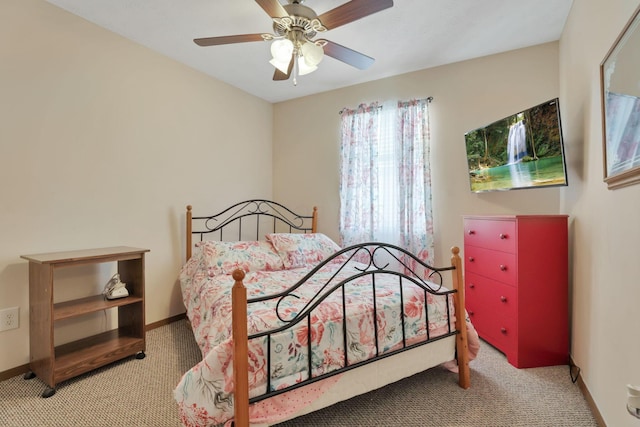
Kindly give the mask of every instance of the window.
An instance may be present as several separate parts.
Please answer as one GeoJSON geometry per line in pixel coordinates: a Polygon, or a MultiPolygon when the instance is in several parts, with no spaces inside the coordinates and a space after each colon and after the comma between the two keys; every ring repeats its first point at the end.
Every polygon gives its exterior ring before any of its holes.
{"type": "Polygon", "coordinates": [[[412,252],[425,261],[432,262],[433,238],[431,203],[431,183],[429,159],[429,134],[428,99],[404,101],[381,104],[360,105],[356,110],[343,109],[341,113],[340,218],[340,232],[343,246],[372,241],[379,241],[397,245],[412,252]]]}

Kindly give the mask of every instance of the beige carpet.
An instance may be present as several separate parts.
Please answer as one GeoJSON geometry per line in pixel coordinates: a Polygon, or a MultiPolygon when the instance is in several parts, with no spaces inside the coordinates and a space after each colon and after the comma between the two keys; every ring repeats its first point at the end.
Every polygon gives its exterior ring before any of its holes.
{"type": "MultiPolygon", "coordinates": [[[[456,386],[454,375],[437,367],[381,389],[281,425],[286,426],[422,426],[452,427],[456,426],[598,427],[577,385],[571,381],[568,366],[517,370],[509,365],[503,355],[483,342],[478,358],[471,363],[471,388],[465,391],[456,386]]],[[[47,399],[39,397],[46,386],[39,379],[25,380],[20,375],[0,383],[0,427],[35,426],[84,426],[88,427],[111,426],[133,427],[138,426],[180,426],[172,391],[183,373],[196,363],[200,356],[187,322],[179,321],[147,333],[147,358],[140,360],[131,358],[59,384],[55,395],[47,399]]]]}

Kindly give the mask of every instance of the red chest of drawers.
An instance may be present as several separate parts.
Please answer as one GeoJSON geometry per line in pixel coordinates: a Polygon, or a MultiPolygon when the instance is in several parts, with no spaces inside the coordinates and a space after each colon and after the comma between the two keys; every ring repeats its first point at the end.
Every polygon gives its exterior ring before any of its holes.
{"type": "Polygon", "coordinates": [[[515,215],[511,216],[464,216],[464,272],[466,309],[480,337],[504,353],[513,366],[523,368],[567,364],[569,359],[568,294],[568,217],[564,215],[515,215]]]}

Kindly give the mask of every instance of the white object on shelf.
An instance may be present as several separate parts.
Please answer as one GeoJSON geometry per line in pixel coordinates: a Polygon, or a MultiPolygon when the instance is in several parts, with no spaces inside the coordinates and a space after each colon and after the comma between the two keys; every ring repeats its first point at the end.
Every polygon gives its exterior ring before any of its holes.
{"type": "Polygon", "coordinates": [[[640,418],[640,386],[627,385],[628,392],[627,394],[628,398],[627,403],[627,409],[630,414],[637,418],[640,418]]]}
{"type": "Polygon", "coordinates": [[[125,283],[122,282],[118,273],[115,273],[109,281],[105,286],[103,293],[108,300],[112,300],[129,296],[129,292],[127,291],[125,283]]]}

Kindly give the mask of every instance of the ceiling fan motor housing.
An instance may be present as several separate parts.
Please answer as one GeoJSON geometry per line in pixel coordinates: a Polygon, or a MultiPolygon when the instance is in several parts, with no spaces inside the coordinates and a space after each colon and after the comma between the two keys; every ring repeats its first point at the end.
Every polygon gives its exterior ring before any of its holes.
{"type": "Polygon", "coordinates": [[[288,33],[294,30],[301,31],[308,40],[316,36],[319,31],[326,31],[326,29],[318,19],[317,14],[310,8],[294,1],[293,3],[283,6],[289,15],[288,17],[274,18],[273,30],[276,35],[286,37],[288,33]]]}

